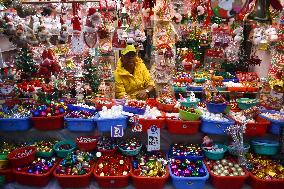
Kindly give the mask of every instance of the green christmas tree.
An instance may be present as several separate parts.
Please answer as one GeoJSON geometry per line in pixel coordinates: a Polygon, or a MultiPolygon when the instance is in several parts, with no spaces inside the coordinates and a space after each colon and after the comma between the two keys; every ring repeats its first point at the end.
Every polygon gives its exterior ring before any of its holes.
{"type": "Polygon", "coordinates": [[[86,82],[89,83],[90,87],[91,87],[93,92],[96,93],[98,92],[98,88],[100,84],[100,80],[98,76],[98,70],[97,66],[94,65],[93,62],[94,57],[90,56],[84,60],[84,77],[86,82]]]}
{"type": "Polygon", "coordinates": [[[37,71],[37,67],[35,61],[33,60],[33,56],[31,51],[25,48],[21,49],[20,49],[19,53],[16,55],[15,60],[15,65],[17,69],[17,70],[21,72],[21,78],[24,79],[30,79],[37,71]]]}

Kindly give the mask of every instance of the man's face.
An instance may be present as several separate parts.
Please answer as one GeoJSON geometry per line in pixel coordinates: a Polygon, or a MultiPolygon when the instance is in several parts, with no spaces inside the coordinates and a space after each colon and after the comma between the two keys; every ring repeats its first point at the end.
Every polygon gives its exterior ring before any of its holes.
{"type": "Polygon", "coordinates": [[[124,67],[133,68],[135,66],[136,58],[136,53],[134,52],[128,52],[127,54],[123,55],[123,65],[124,67]]]}

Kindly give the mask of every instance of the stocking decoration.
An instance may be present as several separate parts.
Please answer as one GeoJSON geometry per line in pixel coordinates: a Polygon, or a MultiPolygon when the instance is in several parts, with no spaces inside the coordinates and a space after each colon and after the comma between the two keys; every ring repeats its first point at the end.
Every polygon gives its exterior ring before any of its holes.
{"type": "Polygon", "coordinates": [[[77,15],[76,15],[72,18],[71,22],[73,26],[73,31],[79,31],[80,33],[81,29],[81,23],[80,22],[81,18],[77,15]]]}

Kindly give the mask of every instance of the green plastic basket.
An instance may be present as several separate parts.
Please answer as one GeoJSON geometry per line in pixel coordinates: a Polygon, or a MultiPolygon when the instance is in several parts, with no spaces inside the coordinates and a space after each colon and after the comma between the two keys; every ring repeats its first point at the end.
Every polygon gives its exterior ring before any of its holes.
{"type": "Polygon", "coordinates": [[[134,150],[123,150],[123,149],[119,147],[119,149],[122,153],[123,154],[127,156],[136,156],[140,151],[142,147],[142,144],[141,146],[134,150]]]}
{"type": "Polygon", "coordinates": [[[53,153],[54,155],[54,150],[53,149],[49,152],[47,152],[37,151],[36,156],[39,157],[43,157],[47,158],[52,157],[53,153]]]}
{"type": "Polygon", "coordinates": [[[6,160],[7,159],[7,155],[9,154],[1,153],[0,154],[0,160],[6,160]]]}
{"type": "Polygon", "coordinates": [[[199,100],[197,97],[195,102],[190,102],[190,98],[186,98],[187,101],[186,102],[184,101],[179,100],[181,99],[177,100],[180,102],[181,106],[187,107],[190,108],[196,108],[199,102],[200,102],[200,98],[199,100]]]}
{"type": "Polygon", "coordinates": [[[194,82],[197,83],[204,83],[206,80],[206,78],[194,78],[194,82]]]}
{"type": "Polygon", "coordinates": [[[75,143],[72,141],[61,141],[57,143],[53,146],[53,149],[56,153],[58,157],[63,158],[65,158],[70,152],[71,154],[73,150],[74,151],[76,147],[76,143],[75,143]],[[58,147],[62,145],[65,145],[63,144],[68,144],[72,146],[73,147],[67,150],[59,150],[58,147]]]}
{"type": "Polygon", "coordinates": [[[219,91],[226,91],[227,89],[227,87],[225,86],[221,87],[216,87],[216,90],[219,91]]]}
{"type": "Polygon", "coordinates": [[[260,102],[256,99],[242,98],[240,98],[235,101],[238,103],[238,107],[243,110],[245,110],[257,105],[258,102],[260,102]]]}
{"type": "Polygon", "coordinates": [[[222,152],[218,152],[212,151],[213,152],[206,150],[208,149],[203,148],[204,154],[208,159],[215,160],[219,160],[223,158],[225,153],[227,150],[227,146],[222,144],[215,144],[218,145],[219,148],[223,148],[224,150],[222,152]]]}
{"type": "Polygon", "coordinates": [[[181,87],[173,86],[174,93],[175,92],[186,92],[187,88],[188,87],[181,87]]]}
{"type": "Polygon", "coordinates": [[[0,186],[4,186],[5,184],[5,176],[0,176],[0,186]]]}
{"type": "Polygon", "coordinates": [[[199,119],[202,114],[203,113],[199,110],[197,109],[196,108],[195,113],[191,113],[183,110],[181,109],[179,109],[179,116],[182,120],[189,121],[195,121],[199,120],[199,119]]]}

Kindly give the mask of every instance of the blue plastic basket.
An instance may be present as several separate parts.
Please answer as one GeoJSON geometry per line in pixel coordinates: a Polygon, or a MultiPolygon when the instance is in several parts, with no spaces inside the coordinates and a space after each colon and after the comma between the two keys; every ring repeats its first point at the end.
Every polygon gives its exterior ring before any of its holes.
{"type": "Polygon", "coordinates": [[[203,86],[188,86],[187,89],[189,91],[203,91],[203,86]]]}
{"type": "Polygon", "coordinates": [[[96,114],[97,110],[93,109],[85,108],[84,107],[76,106],[72,104],[68,104],[68,106],[67,104],[68,110],[73,111],[87,111],[93,114],[96,114]]]}
{"type": "Polygon", "coordinates": [[[221,152],[213,151],[208,151],[207,149],[203,148],[204,154],[208,159],[217,160],[219,160],[223,158],[225,153],[227,150],[227,146],[222,144],[215,144],[219,147],[217,148],[221,148],[225,149],[221,152]]]}
{"type": "Polygon", "coordinates": [[[206,103],[207,108],[210,113],[221,113],[225,112],[226,108],[227,108],[227,104],[223,103],[206,103]]]}
{"type": "Polygon", "coordinates": [[[212,134],[225,135],[226,133],[225,131],[228,126],[235,124],[235,122],[227,117],[226,118],[230,121],[226,122],[218,121],[209,120],[202,118],[201,130],[203,133],[212,134]]]}
{"type": "Polygon", "coordinates": [[[0,130],[3,131],[11,132],[15,131],[26,131],[30,129],[31,127],[31,125],[30,118],[3,118],[1,119],[0,120],[0,130]]]}
{"type": "Polygon", "coordinates": [[[100,118],[98,114],[97,115],[95,119],[94,117],[94,121],[96,122],[97,127],[100,132],[109,132],[111,131],[111,127],[114,126],[118,125],[122,125],[124,129],[127,127],[127,117],[123,116],[125,117],[116,118],[110,119],[112,118],[106,119],[104,119],[100,118]]]}
{"type": "Polygon", "coordinates": [[[83,132],[91,132],[93,131],[95,127],[95,123],[93,119],[89,119],[75,118],[65,118],[65,126],[67,129],[68,130],[72,132],[78,132],[76,131],[83,132]]]}
{"type": "Polygon", "coordinates": [[[203,189],[205,186],[206,181],[209,177],[209,175],[208,171],[205,166],[203,162],[202,165],[206,172],[206,175],[203,177],[179,177],[175,176],[171,171],[170,166],[169,164],[169,171],[172,181],[173,184],[176,189],[203,189]]]}
{"type": "MultiPolygon", "coordinates": [[[[258,115],[270,121],[271,123],[271,125],[269,130],[272,134],[279,135],[280,131],[280,127],[283,126],[284,126],[284,121],[277,120],[273,119],[271,119],[261,114],[258,115]]],[[[263,113],[269,112],[270,113],[279,113],[279,112],[280,111],[270,110],[262,110],[263,113]]],[[[284,113],[281,113],[280,114],[284,115],[284,113]]]]}
{"type": "Polygon", "coordinates": [[[145,108],[136,108],[129,106],[123,106],[123,111],[128,112],[135,114],[142,115],[145,113],[145,108]]]}
{"type": "Polygon", "coordinates": [[[229,79],[223,79],[222,83],[223,82],[231,82],[229,81],[236,83],[238,83],[240,81],[236,78],[233,78],[229,79]]]}
{"type": "Polygon", "coordinates": [[[278,151],[279,147],[279,142],[270,140],[253,140],[252,142],[252,146],[254,150],[255,153],[261,155],[276,155],[278,151]]]}

